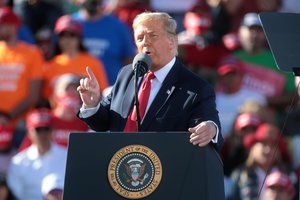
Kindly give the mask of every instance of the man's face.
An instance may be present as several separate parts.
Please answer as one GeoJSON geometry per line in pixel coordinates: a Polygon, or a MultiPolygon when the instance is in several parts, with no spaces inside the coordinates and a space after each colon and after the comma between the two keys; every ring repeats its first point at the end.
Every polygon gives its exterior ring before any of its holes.
{"type": "Polygon", "coordinates": [[[255,143],[251,149],[251,155],[255,161],[257,165],[264,168],[268,168],[273,165],[275,161],[280,159],[280,150],[276,151],[276,149],[274,143],[275,142],[265,141],[260,141],[255,143]]]}
{"type": "Polygon", "coordinates": [[[0,24],[0,40],[3,41],[9,41],[11,37],[16,35],[17,29],[18,28],[14,25],[10,24],[0,24]]]}
{"type": "Polygon", "coordinates": [[[138,25],[134,31],[134,37],[137,48],[139,53],[147,53],[151,57],[152,62],[151,71],[155,71],[161,68],[169,62],[176,54],[176,48],[177,44],[176,40],[176,36],[166,32],[162,21],[152,20],[154,21],[146,21],[138,25]]]}
{"type": "Polygon", "coordinates": [[[259,52],[262,48],[264,48],[266,44],[266,40],[262,27],[258,26],[254,26],[248,27],[242,26],[239,31],[239,36],[242,47],[248,52],[253,53],[259,52]]]}
{"type": "Polygon", "coordinates": [[[241,87],[242,81],[242,76],[239,72],[235,71],[233,71],[226,74],[220,76],[220,80],[224,88],[224,90],[225,92],[230,94],[231,93],[235,93],[240,90],[238,89],[241,87]]]}
{"type": "Polygon", "coordinates": [[[62,52],[69,51],[73,51],[79,49],[80,41],[80,36],[79,36],[75,33],[68,31],[63,31],[63,32],[59,34],[58,41],[59,47],[61,48],[62,52]]]}
{"type": "Polygon", "coordinates": [[[50,127],[39,127],[35,128],[29,128],[28,130],[29,136],[32,141],[32,143],[36,144],[36,145],[44,147],[48,147],[50,145],[52,138],[52,128],[50,127]]]}

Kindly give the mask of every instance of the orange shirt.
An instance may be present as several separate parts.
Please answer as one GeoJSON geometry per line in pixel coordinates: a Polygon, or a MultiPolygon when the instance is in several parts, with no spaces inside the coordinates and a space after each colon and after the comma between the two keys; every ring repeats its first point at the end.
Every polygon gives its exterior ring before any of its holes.
{"type": "Polygon", "coordinates": [[[28,95],[29,85],[30,81],[35,80],[42,80],[43,68],[44,62],[42,54],[38,48],[32,45],[23,42],[19,42],[16,46],[12,47],[8,46],[5,42],[0,42],[0,97],[0,109],[8,113],[28,95]]]}
{"type": "Polygon", "coordinates": [[[46,67],[45,78],[45,83],[46,81],[45,87],[43,91],[45,97],[49,97],[52,95],[55,81],[58,76],[68,73],[76,74],[83,77],[87,77],[86,68],[88,66],[91,68],[97,79],[101,89],[105,89],[108,85],[107,76],[104,68],[102,63],[95,58],[89,54],[85,52],[80,52],[76,57],[72,58],[62,54],[56,56],[51,60],[49,62],[46,67]]]}

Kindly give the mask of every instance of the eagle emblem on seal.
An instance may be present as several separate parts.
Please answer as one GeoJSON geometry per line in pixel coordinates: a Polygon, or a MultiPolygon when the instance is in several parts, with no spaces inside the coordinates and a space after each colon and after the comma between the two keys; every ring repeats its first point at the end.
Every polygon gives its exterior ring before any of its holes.
{"type": "Polygon", "coordinates": [[[145,169],[146,165],[142,160],[135,158],[130,160],[125,164],[125,166],[126,172],[129,178],[128,178],[127,182],[131,184],[132,186],[136,187],[140,185],[143,185],[145,180],[149,177],[148,173],[145,173],[145,169]]]}

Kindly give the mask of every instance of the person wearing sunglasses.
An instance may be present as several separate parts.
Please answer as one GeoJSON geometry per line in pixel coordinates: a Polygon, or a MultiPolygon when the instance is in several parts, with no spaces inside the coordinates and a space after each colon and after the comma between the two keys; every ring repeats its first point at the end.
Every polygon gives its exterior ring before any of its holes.
{"type": "Polygon", "coordinates": [[[76,20],[72,19],[70,15],[64,15],[57,20],[55,27],[55,32],[57,37],[57,41],[55,45],[55,54],[53,58],[48,61],[45,67],[45,85],[43,91],[44,98],[49,98],[54,92],[54,87],[55,83],[59,76],[71,73],[78,76],[83,77],[86,75],[86,66],[89,66],[95,73],[96,78],[99,83],[101,88],[105,88],[109,86],[107,76],[103,63],[86,51],[86,49],[83,44],[82,36],[83,32],[82,25],[76,20]]]}

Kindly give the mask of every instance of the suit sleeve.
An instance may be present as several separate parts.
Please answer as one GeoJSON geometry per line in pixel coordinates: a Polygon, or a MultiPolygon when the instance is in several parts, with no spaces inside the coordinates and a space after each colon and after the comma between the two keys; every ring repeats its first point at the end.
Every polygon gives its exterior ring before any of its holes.
{"type": "Polygon", "coordinates": [[[219,151],[220,151],[223,143],[223,138],[221,132],[221,125],[219,119],[218,112],[216,108],[215,97],[215,93],[213,88],[207,83],[202,86],[195,96],[194,101],[194,107],[192,110],[191,120],[190,123],[190,127],[196,126],[198,124],[204,121],[213,121],[218,127],[219,131],[217,143],[212,143],[213,146],[219,151]]]}

